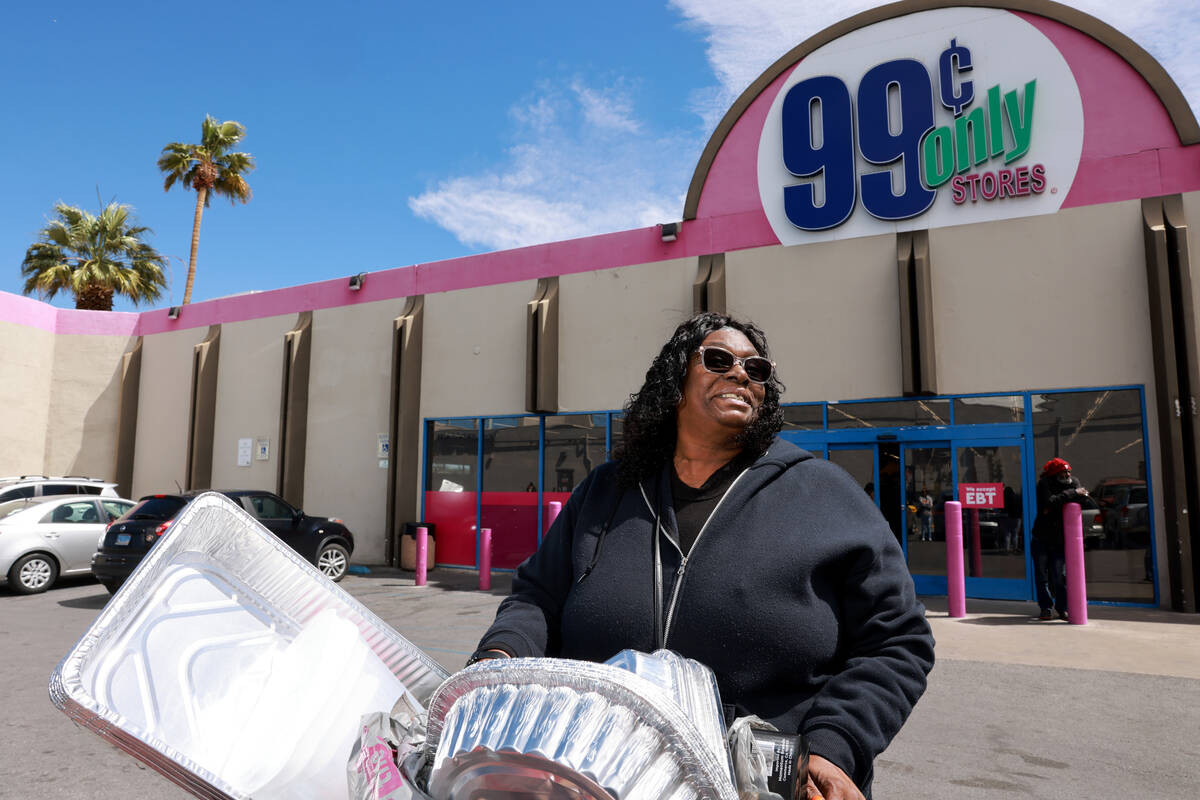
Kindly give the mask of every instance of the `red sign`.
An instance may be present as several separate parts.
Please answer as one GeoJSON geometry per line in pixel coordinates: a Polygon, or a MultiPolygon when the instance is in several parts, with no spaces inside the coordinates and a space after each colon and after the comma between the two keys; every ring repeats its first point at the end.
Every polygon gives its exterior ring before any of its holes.
{"type": "Polygon", "coordinates": [[[1003,483],[959,483],[959,500],[964,508],[1003,508],[1003,483]]]}

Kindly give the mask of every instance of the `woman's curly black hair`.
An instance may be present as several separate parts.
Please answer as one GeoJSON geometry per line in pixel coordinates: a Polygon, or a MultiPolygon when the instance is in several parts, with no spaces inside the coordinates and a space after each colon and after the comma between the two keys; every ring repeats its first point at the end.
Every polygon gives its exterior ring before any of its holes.
{"type": "MultiPolygon", "coordinates": [[[[618,463],[621,484],[631,485],[654,474],[672,458],[676,442],[677,408],[683,396],[684,385],[690,360],[708,335],[723,328],[735,329],[745,335],[761,356],[770,358],[765,334],[755,325],[719,313],[705,312],[693,317],[679,326],[649,367],[643,384],[624,407],[623,440],[613,454],[618,463]]],[[[782,426],[783,416],[779,401],[785,387],[774,374],[764,386],[765,397],[754,418],[737,437],[745,449],[756,454],[764,453],[782,426]]]]}

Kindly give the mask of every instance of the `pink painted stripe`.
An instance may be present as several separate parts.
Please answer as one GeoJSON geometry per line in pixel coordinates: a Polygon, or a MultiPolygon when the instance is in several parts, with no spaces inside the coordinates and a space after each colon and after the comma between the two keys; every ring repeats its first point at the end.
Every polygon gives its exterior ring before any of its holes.
{"type": "Polygon", "coordinates": [[[45,302],[31,298],[0,291],[0,320],[24,326],[61,334],[127,336],[134,335],[138,325],[140,314],[132,312],[106,312],[59,308],[45,302]]]}
{"type": "Polygon", "coordinates": [[[0,291],[0,319],[11,323],[53,332],[56,328],[56,316],[59,309],[49,304],[23,296],[0,291]]]}
{"type": "Polygon", "coordinates": [[[707,174],[697,207],[697,218],[720,216],[750,209],[761,209],[761,200],[757,176],[759,147],[765,122],[771,107],[786,81],[802,62],[798,60],[794,65],[786,69],[753,100],[735,123],[722,143],[707,174]]]}
{"type": "Polygon", "coordinates": [[[183,308],[178,319],[170,320],[166,308],[137,313],[81,312],[63,309],[11,294],[12,303],[0,303],[0,318],[63,333],[151,334],[390,299],[622,267],[749,248],[779,243],[760,209],[685,223],[676,242],[662,243],[658,226],[384,270],[369,273],[360,291],[349,291],[347,276],[314,283],[199,302],[183,308]],[[39,314],[40,324],[31,321],[39,314]]]}
{"type": "Polygon", "coordinates": [[[1044,34],[1062,54],[1077,81],[1084,112],[1084,136],[1079,168],[1062,208],[1121,201],[1200,189],[1200,146],[1182,147],[1166,109],[1145,79],[1115,52],[1083,33],[1060,22],[1025,12],[1013,12],[1044,34]]]}
{"type": "Polygon", "coordinates": [[[121,336],[137,336],[141,314],[137,312],[119,312],[87,311],[72,309],[57,309],[55,332],[59,334],[121,336]]]}

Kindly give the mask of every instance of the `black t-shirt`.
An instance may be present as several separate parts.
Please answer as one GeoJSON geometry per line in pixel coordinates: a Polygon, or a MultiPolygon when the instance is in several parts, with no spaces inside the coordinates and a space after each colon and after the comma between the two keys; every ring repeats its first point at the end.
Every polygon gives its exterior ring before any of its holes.
{"type": "Polygon", "coordinates": [[[673,502],[681,551],[687,556],[703,526],[735,478],[754,461],[754,456],[744,450],[729,462],[714,472],[700,488],[694,488],[681,481],[672,464],[671,483],[673,502]]]}

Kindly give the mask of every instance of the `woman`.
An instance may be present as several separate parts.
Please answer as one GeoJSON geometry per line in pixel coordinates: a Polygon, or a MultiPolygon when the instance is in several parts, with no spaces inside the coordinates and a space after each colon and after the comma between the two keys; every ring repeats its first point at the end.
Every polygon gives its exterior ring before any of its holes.
{"type": "Polygon", "coordinates": [[[708,312],[682,324],[652,363],[642,387],[625,408],[624,439],[614,461],[597,468],[577,487],[536,553],[518,568],[510,595],[472,658],[551,656],[601,661],[628,647],[647,652],[666,647],[708,665],[716,674],[722,698],[739,716],[756,714],[784,731],[805,733],[811,750],[809,795],[834,800],[869,795],[874,759],[897,732],[921,693],[933,661],[933,641],[896,539],[872,502],[843,470],[775,437],[781,426],[780,390],[763,333],[753,325],[708,312]]]}

